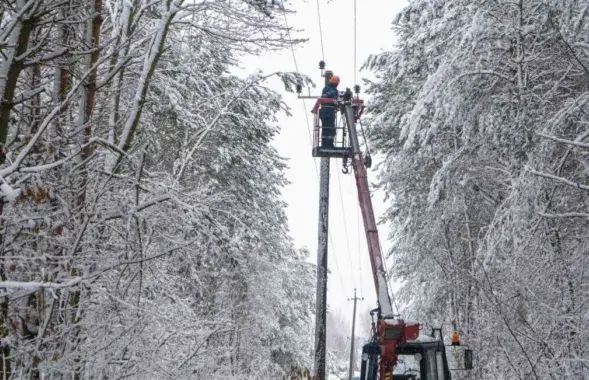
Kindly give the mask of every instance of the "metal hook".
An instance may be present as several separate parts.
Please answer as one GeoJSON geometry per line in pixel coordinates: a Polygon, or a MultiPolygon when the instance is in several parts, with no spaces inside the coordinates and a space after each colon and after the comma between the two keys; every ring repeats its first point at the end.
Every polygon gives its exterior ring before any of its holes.
{"type": "Polygon", "coordinates": [[[344,174],[348,174],[350,173],[349,166],[349,159],[348,154],[345,154],[343,158],[342,173],[344,174]]]}

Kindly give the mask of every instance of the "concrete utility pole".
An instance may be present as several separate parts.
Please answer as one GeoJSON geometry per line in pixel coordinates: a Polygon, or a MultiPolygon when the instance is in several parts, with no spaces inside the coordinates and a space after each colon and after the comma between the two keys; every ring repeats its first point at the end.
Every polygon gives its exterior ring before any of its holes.
{"type": "Polygon", "coordinates": [[[348,380],[352,380],[353,374],[354,365],[355,331],[356,308],[357,301],[359,300],[363,300],[363,298],[358,298],[356,295],[356,289],[354,289],[354,296],[352,299],[348,299],[349,301],[351,300],[354,302],[353,311],[353,318],[351,338],[350,360],[349,367],[349,376],[348,380]]]}
{"type": "MultiPolygon", "coordinates": [[[[315,355],[314,370],[315,380],[326,380],[326,305],[328,256],[328,231],[330,163],[330,157],[322,157],[320,163],[320,195],[319,204],[318,237],[317,272],[316,304],[315,355]]],[[[325,85],[327,85],[334,74],[330,71],[325,71],[325,85]]]]}

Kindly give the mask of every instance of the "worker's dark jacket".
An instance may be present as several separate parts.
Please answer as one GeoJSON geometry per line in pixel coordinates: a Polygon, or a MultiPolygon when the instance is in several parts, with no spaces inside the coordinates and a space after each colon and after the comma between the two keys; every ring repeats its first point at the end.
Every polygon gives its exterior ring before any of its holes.
{"type": "MultiPolygon", "coordinates": [[[[327,104],[322,105],[320,110],[319,115],[321,119],[331,119],[335,117],[335,105],[327,104]]],[[[327,98],[338,99],[338,94],[337,87],[333,84],[330,83],[324,87],[321,97],[323,98],[327,98]]]]}

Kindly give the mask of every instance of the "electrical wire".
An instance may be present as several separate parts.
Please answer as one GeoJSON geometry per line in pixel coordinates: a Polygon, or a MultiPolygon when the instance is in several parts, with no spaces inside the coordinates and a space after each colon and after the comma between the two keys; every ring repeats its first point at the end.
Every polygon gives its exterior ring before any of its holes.
{"type": "Polygon", "coordinates": [[[353,59],[354,71],[354,85],[358,84],[357,79],[357,0],[354,0],[354,55],[353,59]]]}
{"type": "Polygon", "coordinates": [[[350,266],[350,271],[352,274],[353,283],[355,288],[357,287],[357,283],[356,278],[355,271],[353,270],[351,250],[346,216],[344,203],[343,199],[341,182],[340,175],[340,168],[336,160],[337,177],[339,190],[339,192],[341,205],[344,225],[344,231],[346,238],[346,243],[348,254],[348,258],[350,266]]]}
{"type": "MultiPolygon", "coordinates": [[[[354,19],[353,24],[354,41],[353,48],[353,73],[354,85],[358,84],[358,80],[357,76],[358,72],[357,67],[357,0],[354,0],[353,5],[353,15],[354,19]]],[[[358,252],[358,261],[359,267],[358,267],[360,279],[359,283],[360,287],[360,291],[363,296],[362,280],[363,280],[362,272],[361,259],[360,251],[361,253],[361,222],[360,220],[361,216],[361,212],[359,204],[357,204],[357,230],[358,252]]],[[[363,128],[362,130],[363,136],[366,143],[365,134],[363,128]]],[[[370,154],[368,150],[366,151],[370,154]]],[[[360,122],[361,128],[362,126],[360,122]]]]}
{"type": "Polygon", "coordinates": [[[316,0],[317,10],[318,21],[320,37],[321,47],[322,56],[322,60],[325,61],[325,56],[323,38],[322,27],[319,0],[316,0]]]}
{"type": "Polygon", "coordinates": [[[363,137],[364,143],[364,144],[366,148],[367,155],[371,156],[371,153],[367,137],[364,129],[362,124],[360,120],[358,120],[358,122],[360,125],[363,137]]]}
{"type": "Polygon", "coordinates": [[[358,204],[357,205],[357,236],[358,250],[357,248],[358,256],[358,260],[360,276],[360,280],[359,282],[361,295],[363,296],[363,291],[362,284],[363,280],[362,269],[361,261],[362,263],[360,252],[362,252],[361,247],[361,238],[360,240],[361,233],[360,208],[358,204]]]}
{"type": "MultiPolygon", "coordinates": [[[[359,284],[357,284],[355,271],[353,269],[351,255],[351,246],[350,244],[346,217],[339,171],[339,166],[336,162],[338,185],[340,192],[340,200],[342,208],[342,212],[344,221],[344,231],[346,235],[346,244],[348,252],[348,257],[350,268],[350,272],[352,273],[354,286],[359,285],[361,293],[363,293],[362,282],[362,273],[360,256],[358,253],[359,269],[360,274],[359,284]]],[[[354,71],[354,82],[356,85],[357,79],[357,0],[354,0],[354,57],[353,61],[354,71]]],[[[321,12],[319,0],[316,0],[317,14],[319,30],[322,59],[325,60],[325,53],[322,29],[321,12]]],[[[295,68],[298,74],[300,73],[293,45],[287,18],[286,13],[283,8],[283,14],[291,47],[291,51],[295,68]]],[[[307,108],[305,100],[303,98],[303,105],[307,127],[309,140],[312,146],[312,134],[311,127],[307,113],[307,108]]],[[[334,255],[334,260],[342,288],[345,288],[344,283],[337,259],[337,255],[334,255]]],[[[335,247],[332,235],[328,230],[328,236],[331,246],[335,247]]],[[[314,159],[314,165],[317,179],[319,182],[319,174],[316,161],[314,159]]],[[[358,233],[358,245],[360,249],[360,233],[358,233]]],[[[361,125],[363,135],[366,136],[362,125],[361,125]]],[[[367,152],[370,153],[367,146],[367,152]]],[[[359,230],[361,228],[358,223],[359,230]]],[[[364,139],[366,144],[366,137],[364,139]]]]}
{"type": "MultiPolygon", "coordinates": [[[[290,28],[288,22],[285,9],[283,7],[283,15],[288,36],[289,39],[292,56],[294,63],[295,69],[298,75],[300,75],[299,67],[297,62],[296,55],[294,49],[292,37],[290,32],[290,28]]],[[[301,99],[303,100],[303,106],[305,110],[304,114],[305,116],[306,122],[308,129],[309,139],[311,139],[311,132],[309,119],[306,110],[306,104],[305,99],[301,99]]],[[[316,166],[314,165],[316,169],[317,170],[316,166]]]]}
{"type": "Polygon", "coordinates": [[[389,279],[388,276],[388,270],[384,253],[383,253],[381,244],[379,239],[378,243],[381,253],[383,266],[385,271],[385,278],[387,283],[387,287],[389,291],[391,296],[392,306],[393,306],[397,309],[397,313],[399,316],[400,312],[400,308],[397,302],[396,297],[389,279]]]}

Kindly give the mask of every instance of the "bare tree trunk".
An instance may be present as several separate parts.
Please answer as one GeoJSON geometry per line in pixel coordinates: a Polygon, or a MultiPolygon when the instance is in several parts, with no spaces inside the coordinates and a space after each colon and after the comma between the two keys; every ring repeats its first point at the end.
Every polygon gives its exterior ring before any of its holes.
{"type": "MultiPolygon", "coordinates": [[[[93,15],[92,20],[87,30],[87,43],[91,48],[90,55],[86,62],[87,63],[86,70],[90,70],[90,74],[87,79],[87,82],[82,92],[82,99],[80,113],[80,126],[84,126],[84,132],[81,144],[85,145],[92,136],[92,117],[95,105],[95,101],[97,88],[96,82],[97,76],[97,64],[100,52],[100,29],[102,22],[102,0],[93,0],[91,12],[93,15]]],[[[82,208],[85,203],[86,199],[87,172],[83,169],[81,185],[78,191],[78,206],[82,208]]],[[[81,151],[80,160],[83,162],[89,158],[95,149],[91,146],[87,146],[81,151]]]]}
{"type": "Polygon", "coordinates": [[[40,1],[35,0],[31,0],[26,3],[21,0],[19,4],[22,13],[19,18],[9,37],[9,44],[14,46],[13,51],[6,54],[6,58],[0,65],[0,100],[1,104],[0,109],[0,165],[4,164],[6,158],[4,150],[8,134],[9,120],[10,114],[13,108],[13,103],[17,85],[18,79],[23,68],[23,59],[16,59],[27,52],[28,45],[31,33],[34,27],[34,12],[40,4],[40,1]],[[6,73],[5,79],[1,77],[6,73]]]}
{"type": "MultiPolygon", "coordinates": [[[[59,104],[63,103],[71,86],[71,56],[68,52],[65,56],[60,58],[56,64],[55,74],[54,89],[55,102],[59,104]]],[[[58,14],[61,22],[58,25],[58,36],[60,42],[65,46],[69,46],[71,39],[71,26],[66,22],[70,16],[66,11],[67,10],[63,8],[58,10],[58,14]]],[[[54,137],[61,136],[63,132],[63,127],[67,122],[68,105],[64,104],[59,111],[59,116],[56,120],[54,125],[53,132],[54,137]]]]}
{"type": "MultiPolygon", "coordinates": [[[[90,74],[87,78],[87,82],[82,91],[82,100],[80,106],[80,111],[79,126],[84,127],[81,145],[86,144],[93,135],[92,124],[92,118],[95,107],[95,103],[97,88],[97,65],[100,53],[100,29],[102,22],[102,0],[94,0],[90,11],[92,16],[86,31],[86,45],[91,47],[89,57],[86,57],[84,71],[89,70],[90,74]]],[[[78,215],[81,219],[85,219],[85,208],[87,199],[88,173],[86,166],[95,149],[92,146],[88,145],[82,149],[79,159],[81,163],[79,174],[81,178],[79,184],[76,188],[77,192],[74,209],[78,210],[78,215]]],[[[72,291],[69,302],[74,313],[71,323],[75,325],[79,323],[82,313],[80,301],[81,295],[81,291],[72,291]]],[[[77,363],[73,379],[76,380],[81,380],[83,364],[81,364],[79,358],[74,359],[77,363]]],[[[79,335],[81,331],[79,326],[76,326],[73,330],[77,346],[80,342],[79,335]]],[[[73,273],[77,272],[75,268],[70,268],[73,273]]],[[[81,227],[85,223],[80,223],[81,227]]]]}

